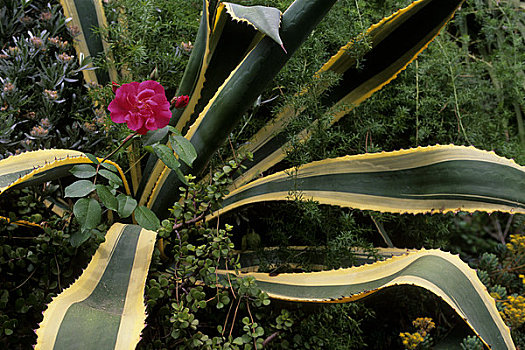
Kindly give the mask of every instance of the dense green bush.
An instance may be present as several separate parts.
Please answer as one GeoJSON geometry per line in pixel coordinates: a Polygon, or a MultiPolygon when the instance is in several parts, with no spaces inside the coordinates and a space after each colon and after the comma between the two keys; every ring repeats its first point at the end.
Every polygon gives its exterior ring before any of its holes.
{"type": "Polygon", "coordinates": [[[2,196],[0,203],[3,215],[44,225],[44,229],[9,224],[0,218],[0,347],[7,349],[29,349],[36,341],[35,328],[42,320],[42,313],[49,302],[77,278],[100,243],[104,240],[103,236],[94,237],[83,245],[81,249],[73,248],[70,243],[70,236],[76,229],[69,221],[52,214],[43,204],[43,199],[54,192],[58,186],[52,186],[40,193],[29,189],[15,190],[12,197],[2,196]],[[46,222],[42,222],[42,217],[49,218],[46,222]]]}

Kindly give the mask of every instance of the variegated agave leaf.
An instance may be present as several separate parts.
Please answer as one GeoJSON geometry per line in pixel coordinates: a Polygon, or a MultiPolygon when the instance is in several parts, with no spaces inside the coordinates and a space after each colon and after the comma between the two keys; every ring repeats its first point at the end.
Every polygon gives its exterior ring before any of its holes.
{"type": "Polygon", "coordinates": [[[215,9],[206,1],[203,5],[203,12],[196,44],[198,50],[190,59],[190,63],[194,60],[201,63],[198,69],[190,64],[186,71],[181,86],[188,84],[184,89],[179,89],[178,94],[187,94],[191,96],[188,106],[182,111],[173,111],[174,115],[170,124],[182,131],[189,122],[195,120],[206,105],[235,68],[261,39],[265,33],[279,44],[283,45],[279,35],[281,12],[275,8],[259,6],[245,6],[228,3],[222,3],[215,9]],[[189,88],[189,83],[193,79],[192,89],[189,88]]]}
{"type": "MultiPolygon", "coordinates": [[[[102,3],[102,0],[60,0],[65,16],[71,19],[69,25],[73,32],[78,32],[78,36],[74,39],[74,45],[78,56],[92,59],[100,54],[108,51],[108,45],[101,37],[93,32],[93,28],[103,27],[107,27],[107,24],[102,3]]],[[[94,70],[91,61],[87,67],[88,69],[83,70],[84,80],[88,83],[92,83],[104,85],[112,80],[116,80],[116,72],[114,68],[110,68],[108,73],[101,70],[94,70]]]]}
{"type": "MultiPolygon", "coordinates": [[[[312,1],[299,0],[294,2],[283,15],[282,19],[281,36],[288,51],[288,55],[270,38],[262,38],[229,75],[199,116],[186,135],[196,149],[198,156],[194,162],[191,171],[195,173],[200,173],[218,147],[222,144],[245,111],[250,107],[266,86],[273,78],[320,20],[328,11],[333,4],[335,0],[325,1],[316,0],[312,1]]],[[[166,215],[168,207],[177,199],[179,183],[175,174],[165,169],[164,165],[158,164],[152,171],[145,189],[141,194],[140,203],[146,204],[160,216],[166,215]]]]}
{"type": "MultiPolygon", "coordinates": [[[[240,277],[254,276],[258,286],[272,298],[286,301],[324,303],[343,303],[357,300],[386,288],[404,285],[411,285],[423,288],[437,295],[456,311],[490,349],[515,349],[509,329],[502,320],[496,307],[494,299],[490,296],[474,271],[457,256],[437,250],[421,250],[376,263],[352,268],[308,273],[288,273],[271,276],[266,273],[241,273],[240,277]]],[[[218,274],[225,276],[231,271],[221,270],[218,274]]]]}
{"type": "Polygon", "coordinates": [[[290,189],[295,189],[298,197],[315,200],[322,204],[328,204],[359,209],[396,213],[425,213],[465,211],[469,212],[480,211],[492,212],[525,213],[525,168],[512,161],[498,156],[492,152],[482,151],[469,146],[441,146],[421,147],[414,149],[352,156],[323,160],[261,178],[237,189],[224,198],[223,207],[215,216],[246,204],[267,201],[290,199],[290,189]]]}
{"type": "MultiPolygon", "coordinates": [[[[340,74],[342,79],[331,87],[329,93],[324,93],[319,104],[331,109],[331,124],[335,123],[354,108],[390,82],[411,62],[422,52],[451,18],[464,0],[419,0],[383,19],[358,37],[350,41],[344,46],[315,74],[319,75],[328,72],[340,74]],[[364,42],[369,42],[371,48],[362,58],[358,67],[355,52],[357,46],[364,42]]],[[[236,188],[250,181],[256,176],[284,159],[286,152],[290,147],[284,128],[301,111],[285,105],[278,115],[248,141],[238,152],[242,153],[249,152],[253,153],[253,162],[246,164],[249,168],[235,180],[230,189],[236,188]]],[[[299,140],[303,141],[309,138],[310,134],[307,129],[297,135],[299,140]]],[[[309,93],[308,88],[301,93],[309,93]]]]}
{"type": "MultiPolygon", "coordinates": [[[[27,152],[1,160],[0,161],[0,195],[9,189],[37,184],[52,180],[66,176],[71,176],[69,170],[74,166],[80,164],[92,164],[92,161],[82,152],[72,150],[57,149],[53,150],[40,150],[31,152],[27,152]]],[[[106,159],[104,163],[108,163],[116,167],[123,181],[124,187],[127,193],[130,194],[130,189],[122,170],[117,164],[106,159]]]]}
{"type": "Polygon", "coordinates": [[[44,318],[36,332],[38,337],[35,349],[42,350],[52,349],[57,350],[67,350],[77,348],[98,350],[103,349],[134,349],[140,338],[140,332],[144,327],[145,315],[144,293],[145,283],[155,243],[156,233],[134,225],[114,224],[106,234],[106,241],[100,245],[90,263],[79,279],[52,301],[44,313],[44,318]]]}

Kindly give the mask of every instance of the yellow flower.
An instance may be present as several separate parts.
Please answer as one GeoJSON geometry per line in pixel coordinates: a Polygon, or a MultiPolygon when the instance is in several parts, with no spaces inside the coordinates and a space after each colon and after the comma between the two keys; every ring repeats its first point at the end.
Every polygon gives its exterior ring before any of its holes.
{"type": "Polygon", "coordinates": [[[525,297],[521,296],[509,296],[507,300],[503,304],[504,310],[500,312],[501,315],[507,324],[512,328],[518,328],[525,323],[525,297]]]}
{"type": "Polygon", "coordinates": [[[421,332],[420,333],[425,337],[426,333],[435,328],[435,324],[432,320],[432,318],[427,317],[421,318],[423,317],[419,318],[418,318],[412,322],[414,326],[414,327],[419,328],[421,332]]]}
{"type": "Polygon", "coordinates": [[[510,242],[506,244],[507,249],[511,252],[515,254],[524,254],[525,252],[525,236],[523,235],[511,235],[510,238],[510,242]]]}
{"type": "Polygon", "coordinates": [[[413,350],[417,348],[424,340],[423,336],[418,332],[412,333],[404,332],[406,333],[400,333],[400,335],[402,342],[406,349],[411,350],[413,350]]]}

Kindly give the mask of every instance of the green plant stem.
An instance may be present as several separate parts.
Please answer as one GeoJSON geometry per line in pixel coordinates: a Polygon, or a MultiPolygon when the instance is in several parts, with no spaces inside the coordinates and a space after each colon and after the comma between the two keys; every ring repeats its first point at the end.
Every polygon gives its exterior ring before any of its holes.
{"type": "Polygon", "coordinates": [[[415,114],[416,118],[416,136],[415,134],[416,147],[419,143],[419,76],[418,71],[419,73],[418,66],[418,61],[416,58],[415,62],[416,78],[416,110],[415,114]]]}
{"type": "Polygon", "coordinates": [[[517,121],[519,138],[520,138],[521,145],[525,148],[525,129],[522,115],[520,105],[516,102],[514,102],[513,105],[515,110],[517,121]]]}
{"type": "Polygon", "coordinates": [[[96,174],[94,180],[94,184],[96,181],[96,180],[100,167],[101,164],[103,163],[112,156],[123,147],[134,137],[139,134],[136,131],[135,133],[128,135],[116,149],[111,152],[98,163],[96,169],[96,174]]]}
{"type": "Polygon", "coordinates": [[[131,140],[134,136],[138,135],[138,132],[135,132],[135,133],[128,135],[119,146],[104,158],[103,159],[100,163],[100,164],[102,163],[108,159],[124,146],[127,142],[131,140]]]}
{"type": "Polygon", "coordinates": [[[462,122],[462,118],[459,107],[458,97],[457,90],[455,82],[455,77],[454,72],[452,67],[452,63],[449,58],[445,51],[445,49],[441,43],[440,39],[437,37],[436,42],[439,46],[447,62],[451,80],[454,96],[455,110],[458,121],[459,128],[460,128],[467,143],[471,144],[468,138],[462,122]]]}

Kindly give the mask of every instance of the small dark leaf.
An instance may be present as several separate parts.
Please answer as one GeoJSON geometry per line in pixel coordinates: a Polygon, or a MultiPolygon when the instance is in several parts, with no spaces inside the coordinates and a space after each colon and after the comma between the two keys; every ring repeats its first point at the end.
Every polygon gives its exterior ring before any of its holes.
{"type": "Polygon", "coordinates": [[[74,248],[78,247],[83,243],[88,240],[91,236],[91,229],[83,229],[74,233],[73,233],[70,239],[70,243],[74,248]]]}
{"type": "Polygon", "coordinates": [[[112,189],[108,189],[108,187],[104,185],[98,184],[96,186],[97,193],[101,201],[108,209],[116,211],[118,210],[118,201],[117,199],[111,192],[112,189]]]}
{"type": "Polygon", "coordinates": [[[105,162],[101,163],[101,166],[115,173],[118,173],[118,169],[112,164],[107,162],[106,160],[105,162]]]}
{"type": "Polygon", "coordinates": [[[179,169],[180,165],[180,164],[176,158],[172,150],[168,147],[164,145],[158,144],[156,144],[152,146],[155,153],[167,167],[173,170],[179,169]]]}
{"type": "Polygon", "coordinates": [[[99,160],[98,162],[97,157],[89,153],[85,153],[85,156],[95,164],[97,165],[99,164],[99,160]]]}

